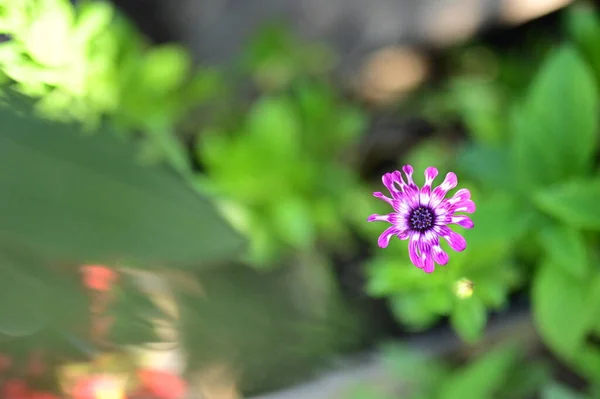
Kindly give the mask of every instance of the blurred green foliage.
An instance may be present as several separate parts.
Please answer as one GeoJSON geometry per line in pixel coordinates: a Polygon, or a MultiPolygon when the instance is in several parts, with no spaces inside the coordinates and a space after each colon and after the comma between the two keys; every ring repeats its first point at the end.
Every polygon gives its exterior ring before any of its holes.
{"type": "Polygon", "coordinates": [[[174,127],[191,107],[203,102],[219,89],[220,76],[212,70],[193,71],[189,53],[178,45],[149,46],[139,32],[106,1],[80,1],[75,7],[67,0],[0,0],[0,25],[2,32],[11,39],[0,43],[0,68],[11,86],[20,92],[39,100],[36,105],[42,113],[54,119],[83,122],[91,127],[96,126],[105,118],[109,118],[126,132],[142,131],[146,136],[141,154],[146,161],[166,160],[181,173],[189,174],[189,162],[179,141],[174,139],[174,127]]]}
{"type": "Polygon", "coordinates": [[[338,99],[328,84],[317,82],[304,82],[296,84],[289,94],[275,94],[262,97],[253,104],[246,117],[231,132],[215,128],[206,129],[199,137],[198,156],[205,163],[207,176],[202,182],[207,189],[224,199],[225,208],[233,223],[246,233],[251,241],[250,262],[259,267],[270,265],[291,250],[312,251],[320,237],[334,246],[349,239],[343,207],[345,193],[360,187],[355,175],[343,164],[344,151],[354,144],[365,126],[365,117],[358,109],[338,99]]]}
{"type": "Polygon", "coordinates": [[[397,376],[398,386],[392,386],[397,392],[393,393],[371,386],[358,385],[346,396],[351,399],[390,399],[400,397],[408,399],[426,399],[495,398],[512,399],[538,397],[544,399],[591,399],[596,397],[593,387],[585,393],[577,392],[553,379],[554,368],[543,362],[529,360],[524,352],[523,344],[514,344],[509,342],[496,346],[459,367],[455,363],[434,357],[421,351],[395,345],[384,346],[382,349],[384,365],[391,376],[397,376]]]}
{"type": "MultiPolygon", "coordinates": [[[[318,333],[309,331],[315,320],[330,318],[334,313],[347,314],[333,274],[332,255],[351,256],[361,251],[359,240],[368,240],[372,256],[364,262],[369,296],[387,298],[393,316],[410,330],[426,330],[446,317],[460,338],[470,344],[481,339],[490,312],[505,309],[514,290],[530,289],[534,323],[550,351],[593,384],[600,385],[600,347],[588,338],[600,336],[599,210],[598,121],[600,78],[600,22],[596,9],[578,4],[565,13],[565,39],[558,45],[541,38],[534,56],[499,52],[477,43],[452,51],[453,74],[440,89],[423,88],[415,97],[418,112],[442,128],[458,119],[468,136],[459,140],[437,136],[418,143],[396,165],[411,163],[418,172],[435,165],[443,173],[456,170],[462,187],[469,188],[476,203],[475,228],[464,233],[469,249],[451,255],[450,263],[429,276],[409,263],[406,243],[395,241],[384,251],[375,246],[381,225],[365,223],[367,215],[386,212],[386,205],[371,198],[371,192],[380,190],[380,182],[364,182],[351,161],[369,128],[369,111],[343,93],[327,78],[336,63],[336,56],[322,45],[303,45],[277,24],[262,31],[248,47],[232,72],[193,67],[189,52],[177,45],[152,46],[105,1],[82,1],[73,6],[66,0],[0,0],[0,28],[11,39],[0,43],[1,82],[36,100],[37,109],[52,119],[85,124],[89,133],[108,121],[113,131],[102,135],[132,139],[142,132],[140,160],[151,163],[165,160],[196,188],[216,201],[223,215],[251,242],[244,262],[263,272],[284,264],[289,282],[281,294],[290,296],[281,310],[298,309],[304,315],[302,329],[293,323],[272,329],[286,336],[288,343],[303,337],[306,355],[297,355],[297,347],[280,347],[301,365],[336,346],[327,322],[318,333]],[[177,133],[191,110],[219,103],[226,104],[192,127],[195,159],[191,159],[177,133]],[[246,98],[231,89],[233,80],[252,79],[255,98],[246,98]],[[473,282],[473,294],[462,298],[454,289],[462,278],[473,282]],[[191,163],[202,166],[192,172],[191,163]]],[[[70,260],[80,260],[82,253],[98,255],[82,231],[106,234],[97,242],[126,245],[139,260],[212,260],[210,253],[237,255],[220,244],[236,236],[219,223],[208,223],[213,211],[191,212],[187,200],[166,198],[178,189],[167,189],[155,196],[136,190],[148,183],[152,191],[162,186],[137,169],[127,176],[123,158],[113,165],[51,130],[60,125],[24,127],[16,123],[13,134],[21,129],[33,135],[54,134],[50,139],[27,142],[27,133],[0,148],[6,172],[0,177],[15,187],[11,204],[23,206],[16,198],[18,182],[34,175],[25,165],[18,166],[13,144],[23,151],[38,141],[48,149],[29,156],[33,166],[52,174],[65,170],[55,156],[75,157],[81,173],[71,170],[73,180],[83,184],[46,203],[36,211],[60,219],[52,204],[91,204],[118,219],[138,215],[134,230],[112,231],[109,217],[100,228],[70,226],[71,240],[41,229],[18,232],[32,239],[27,245],[54,250],[70,260]],[[95,167],[112,173],[111,185],[89,171],[95,167]],[[175,231],[165,227],[158,236],[143,235],[169,222],[178,222],[175,231]],[[131,196],[121,197],[120,179],[129,179],[131,196]],[[77,258],[64,255],[70,242],[77,242],[77,258]],[[169,211],[180,217],[167,221],[169,211]],[[72,192],[86,193],[82,200],[72,192]],[[101,195],[91,193],[94,185],[101,195]]],[[[402,370],[417,386],[415,398],[522,397],[542,388],[544,399],[583,397],[549,380],[544,366],[525,367],[523,359],[512,347],[495,350],[456,371],[447,364],[417,361],[404,352],[401,357],[411,366],[402,370]],[[518,384],[524,391],[510,392],[518,384]]],[[[0,311],[13,324],[0,324],[0,333],[13,336],[37,331],[46,320],[33,311],[11,316],[5,304],[0,311]]],[[[13,218],[21,212],[6,208],[2,225],[25,230],[13,218]]],[[[206,309],[195,317],[226,313],[233,293],[222,307],[206,309]]],[[[206,341],[225,335],[218,325],[206,329],[206,341]]],[[[241,335],[231,334],[231,340],[250,347],[245,329],[241,335]]],[[[6,286],[4,303],[15,302],[16,289],[6,286]]],[[[254,304],[270,302],[262,296],[240,313],[249,318],[254,304]]],[[[42,178],[31,190],[50,187],[54,180],[42,178]]],[[[238,320],[226,320],[223,327],[235,332],[238,320]]],[[[83,129],[61,126],[71,136],[83,129]]],[[[236,359],[235,343],[224,344],[236,359]]],[[[124,319],[136,311],[122,309],[124,319]]],[[[282,359],[269,364],[276,371],[282,359]]],[[[265,328],[259,321],[253,333],[265,328]]],[[[268,379],[257,371],[253,378],[268,379]]],[[[11,262],[0,271],[8,273],[11,262]]]]}

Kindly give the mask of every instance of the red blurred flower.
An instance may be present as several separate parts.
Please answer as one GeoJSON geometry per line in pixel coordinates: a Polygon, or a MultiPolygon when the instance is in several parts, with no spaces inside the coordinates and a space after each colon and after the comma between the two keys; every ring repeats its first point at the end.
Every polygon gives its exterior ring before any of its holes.
{"type": "Polygon", "coordinates": [[[138,371],[138,377],[140,380],[143,391],[159,399],[180,399],[185,395],[187,388],[185,381],[180,377],[174,374],[159,370],[143,369],[138,371]]]}
{"type": "Polygon", "coordinates": [[[103,265],[85,265],[81,267],[83,275],[83,281],[85,286],[91,290],[102,291],[109,291],[113,283],[117,280],[118,276],[117,272],[103,265]]]}
{"type": "Polygon", "coordinates": [[[32,392],[28,394],[27,399],[60,399],[60,397],[51,393],[43,392],[32,392]]]}
{"type": "Polygon", "coordinates": [[[7,379],[4,383],[0,392],[0,397],[8,399],[27,399],[28,394],[29,394],[27,385],[24,381],[16,379],[7,379]]]}

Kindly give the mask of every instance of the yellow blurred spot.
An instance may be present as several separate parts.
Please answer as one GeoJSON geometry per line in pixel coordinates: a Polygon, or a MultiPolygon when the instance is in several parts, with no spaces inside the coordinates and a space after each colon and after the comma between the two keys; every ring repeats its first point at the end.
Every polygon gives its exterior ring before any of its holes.
{"type": "Polygon", "coordinates": [[[125,399],[125,395],[122,389],[121,389],[114,387],[100,387],[96,392],[96,399],[125,399]]]}
{"type": "Polygon", "coordinates": [[[461,299],[466,299],[470,298],[473,294],[474,290],[474,284],[472,281],[465,278],[462,278],[456,282],[454,286],[454,291],[457,297],[461,299]]]}

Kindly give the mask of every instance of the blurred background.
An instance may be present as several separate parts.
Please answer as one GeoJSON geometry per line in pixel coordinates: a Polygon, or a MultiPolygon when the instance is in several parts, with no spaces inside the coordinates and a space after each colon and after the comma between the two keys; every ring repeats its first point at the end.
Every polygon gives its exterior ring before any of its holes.
{"type": "Polygon", "coordinates": [[[599,167],[600,13],[595,2],[560,0],[252,0],[113,0],[0,0],[0,399],[239,399],[457,399],[461,398],[544,399],[600,399],[600,171],[599,167]],[[474,230],[457,229],[469,242],[466,252],[450,252],[450,263],[428,275],[410,263],[406,243],[394,238],[386,250],[376,244],[386,224],[365,222],[369,215],[391,211],[371,193],[383,190],[381,176],[411,163],[420,186],[427,166],[458,174],[459,188],[469,188],[477,207],[474,230]]]}

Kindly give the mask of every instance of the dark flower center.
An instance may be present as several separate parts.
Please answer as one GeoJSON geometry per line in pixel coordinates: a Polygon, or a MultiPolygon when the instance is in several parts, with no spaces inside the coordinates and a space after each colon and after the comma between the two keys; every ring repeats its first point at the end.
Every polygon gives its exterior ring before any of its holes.
{"type": "Polygon", "coordinates": [[[409,218],[409,224],[411,229],[416,230],[421,232],[426,231],[432,228],[435,222],[435,215],[432,210],[426,207],[419,207],[411,211],[409,218]]]}

